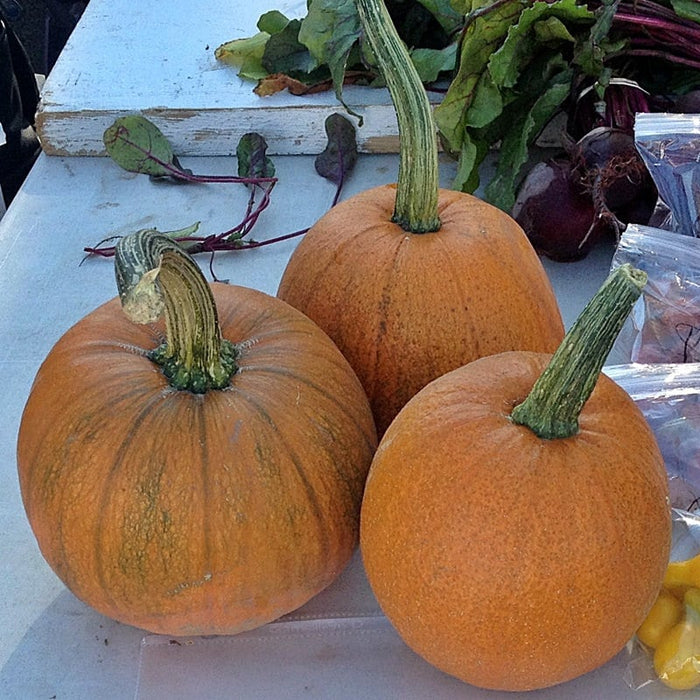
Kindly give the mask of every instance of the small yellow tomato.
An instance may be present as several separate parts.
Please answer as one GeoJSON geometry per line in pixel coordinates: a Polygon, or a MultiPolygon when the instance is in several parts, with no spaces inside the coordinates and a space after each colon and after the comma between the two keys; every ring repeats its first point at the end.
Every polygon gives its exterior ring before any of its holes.
{"type": "Polygon", "coordinates": [[[667,590],[662,590],[644,621],[637,631],[637,637],[644,644],[654,650],[663,636],[680,621],[683,614],[683,605],[681,601],[667,590]]]}
{"type": "Polygon", "coordinates": [[[700,588],[700,554],[686,560],[670,562],[666,571],[663,583],[664,587],[671,589],[693,587],[700,588]]]}
{"type": "Polygon", "coordinates": [[[659,641],[654,654],[654,668],[659,678],[664,684],[673,689],[684,690],[692,689],[700,684],[700,588],[689,588],[684,597],[684,618],[670,629],[659,641]]]}

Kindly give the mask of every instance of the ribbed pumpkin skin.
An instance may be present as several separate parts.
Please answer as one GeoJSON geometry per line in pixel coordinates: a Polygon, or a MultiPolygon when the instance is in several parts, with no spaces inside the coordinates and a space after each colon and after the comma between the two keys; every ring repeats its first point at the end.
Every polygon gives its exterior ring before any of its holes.
{"type": "Polygon", "coordinates": [[[339,351],[311,321],[275,298],[239,286],[213,285],[224,338],[245,344],[230,388],[201,395],[171,389],[159,369],[142,355],[162,342],[158,329],[130,323],[114,299],[85,317],[61,338],[40,368],[24,412],[18,438],[18,464],[21,490],[28,517],[47,562],[76,596],[107,616],[161,634],[231,634],[258,626],[299,607],[333,580],[348,561],[357,543],[361,495],[376,441],[371,413],[360,383],[339,351]]]}
{"type": "Polygon", "coordinates": [[[439,190],[440,231],[434,233],[410,234],[391,221],[396,195],[395,184],[370,189],[334,207],[311,228],[294,252],[281,279],[277,295],[309,316],[329,334],[353,366],[367,392],[380,436],[401,407],[429,381],[478,357],[515,349],[553,352],[563,337],[563,326],[553,290],[538,258],[519,226],[508,215],[472,196],[449,190],[439,190]]]}
{"type": "Polygon", "coordinates": [[[670,547],[670,517],[666,472],[652,432],[630,398],[607,377],[601,377],[580,418],[580,432],[571,438],[546,441],[508,419],[511,408],[526,397],[550,356],[533,353],[508,353],[478,360],[433,382],[408,403],[382,438],[367,480],[361,518],[361,550],[368,578],[383,610],[410,647],[436,667],[471,684],[490,689],[517,691],[547,687],[572,679],[605,663],[624,647],[646,615],[660,589],[670,547]]]}

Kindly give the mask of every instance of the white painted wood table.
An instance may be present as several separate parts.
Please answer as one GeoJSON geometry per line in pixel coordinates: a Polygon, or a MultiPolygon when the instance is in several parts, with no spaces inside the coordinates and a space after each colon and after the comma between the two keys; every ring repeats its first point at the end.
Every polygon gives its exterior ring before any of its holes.
{"type": "MultiPolygon", "coordinates": [[[[183,158],[183,165],[201,173],[234,173],[235,161],[226,155],[236,139],[227,87],[236,82],[232,70],[216,67],[205,48],[250,31],[260,9],[248,3],[212,2],[133,3],[129,0],[94,0],[45,86],[42,118],[48,151],[72,156],[42,155],[0,224],[0,369],[3,377],[0,455],[0,697],[15,700],[120,700],[124,698],[350,698],[516,698],[522,696],[485,693],[440,675],[408,651],[380,615],[357,557],[339,581],[293,618],[244,636],[176,644],[104,618],[74,598],[43,561],[23,512],[16,475],[15,444],[21,413],[38,366],[60,335],[85,314],[116,293],[111,261],[92,258],[83,262],[82,248],[107,237],[151,226],[171,231],[201,220],[201,231],[215,234],[237,223],[247,196],[243,187],[232,185],[172,186],[122,171],[107,159],[79,155],[97,152],[100,133],[118,113],[142,110],[163,117],[165,126],[177,123],[175,150],[186,154],[196,146],[200,155],[183,158]],[[218,109],[219,132],[199,133],[196,115],[208,118],[218,109]]],[[[279,182],[270,208],[262,215],[254,235],[259,240],[307,227],[329,207],[335,188],[315,173],[311,156],[288,155],[275,158],[279,182]]],[[[287,110],[270,116],[265,136],[277,151],[318,151],[323,113],[338,108],[330,96],[315,97],[311,106],[291,108],[288,96],[267,104],[287,110]],[[304,122],[298,114],[306,109],[318,116],[304,122]]],[[[216,256],[214,268],[218,277],[274,294],[281,272],[297,240],[292,240],[270,246],[216,256]]],[[[567,265],[546,263],[568,326],[607,274],[612,250],[598,247],[584,262],[567,265]]],[[[623,654],[602,669],[558,689],[528,694],[528,700],[594,698],[641,700],[658,696],[658,686],[631,692],[621,679],[625,663],[623,654]]],[[[345,191],[345,197],[368,187],[396,180],[397,160],[393,155],[362,155],[345,191]]],[[[257,98],[244,96],[251,86],[238,92],[236,108],[258,109],[257,98]]],[[[453,163],[442,162],[443,182],[448,185],[454,171],[453,163]]],[[[245,129],[258,124],[258,110],[245,129]]]]}
{"type": "MultiPolygon", "coordinates": [[[[236,69],[216,61],[214,50],[226,41],[255,35],[257,18],[268,9],[280,9],[289,19],[306,15],[306,0],[260,0],[253,2],[218,0],[174,0],[170,2],[119,0],[91,0],[74,34],[56,64],[44,88],[37,123],[45,150],[50,154],[93,155],[103,153],[102,134],[117,116],[138,111],[159,125],[180,154],[217,155],[233,154],[240,135],[255,130],[267,138],[271,153],[287,154],[316,153],[324,148],[323,120],[339,106],[332,91],[308,97],[293,97],[284,92],[261,99],[252,92],[256,83],[238,78],[236,69]]],[[[363,115],[364,125],[357,138],[360,149],[371,153],[396,151],[396,118],[387,92],[366,87],[348,86],[344,92],[345,102],[363,115]]]]}

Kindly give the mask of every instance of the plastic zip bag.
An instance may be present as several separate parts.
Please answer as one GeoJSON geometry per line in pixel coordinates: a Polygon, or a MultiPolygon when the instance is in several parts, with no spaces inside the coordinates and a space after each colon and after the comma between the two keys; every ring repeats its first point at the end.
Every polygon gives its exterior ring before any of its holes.
{"type": "Polygon", "coordinates": [[[700,365],[692,364],[624,364],[604,367],[604,372],[627,392],[639,407],[654,433],[663,457],[668,475],[671,503],[673,507],[689,510],[700,504],[700,365]]]}
{"type": "MultiPolygon", "coordinates": [[[[672,689],[681,692],[696,689],[700,686],[700,611],[698,607],[700,592],[700,570],[696,566],[700,556],[700,513],[673,509],[672,514],[672,539],[671,562],[667,570],[662,589],[655,603],[636,635],[627,646],[628,660],[624,675],[625,681],[630,688],[637,690],[651,684],[665,684],[671,697],[672,689]]],[[[697,697],[696,692],[687,696],[697,697]]]]}
{"type": "Polygon", "coordinates": [[[636,115],[634,132],[637,149],[645,163],[655,183],[661,199],[669,209],[671,216],[660,226],[689,236],[700,236],[700,115],[660,113],[641,113],[636,115]]]}
{"type": "Polygon", "coordinates": [[[700,239],[680,235],[652,227],[630,224],[622,235],[611,264],[612,270],[626,262],[647,272],[648,281],[628,320],[615,343],[615,357],[622,361],[646,363],[680,363],[700,361],[700,239]]]}

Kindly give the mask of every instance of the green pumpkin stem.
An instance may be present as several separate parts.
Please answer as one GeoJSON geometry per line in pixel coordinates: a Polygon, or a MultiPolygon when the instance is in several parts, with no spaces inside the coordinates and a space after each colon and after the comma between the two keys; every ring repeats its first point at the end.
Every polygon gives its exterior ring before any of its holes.
{"type": "Polygon", "coordinates": [[[399,37],[383,0],[357,0],[357,5],[366,38],[376,58],[392,98],[397,117],[400,141],[400,154],[397,193],[393,221],[409,232],[421,233],[439,230],[438,201],[439,177],[437,140],[431,107],[425,89],[405,46],[399,37]]]}
{"type": "Polygon", "coordinates": [[[165,316],[166,342],[148,355],[160,367],[174,388],[199,393],[226,387],[237,368],[236,361],[237,352],[233,344],[222,338],[217,311],[211,289],[196,262],[169,237],[154,230],[142,230],[121,239],[116,247],[115,262],[115,273],[123,310],[132,321],[142,324],[152,323],[165,316]]]}
{"type": "Polygon", "coordinates": [[[582,311],[525,400],[514,408],[511,414],[513,422],[528,427],[540,437],[547,439],[571,437],[578,432],[578,420],[581,410],[595,388],[600,372],[616,338],[647,280],[647,274],[626,264],[617,268],[608,278],[582,311]]]}

